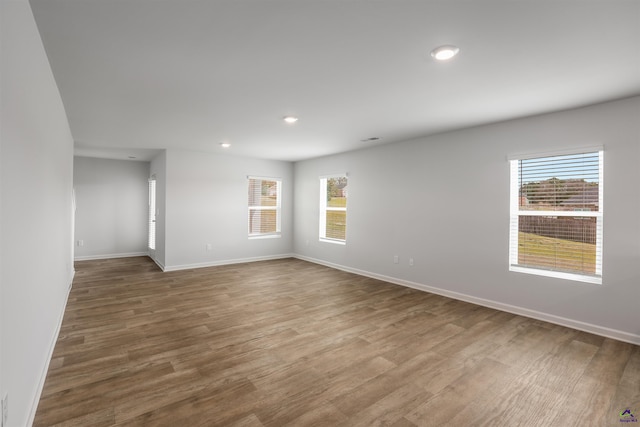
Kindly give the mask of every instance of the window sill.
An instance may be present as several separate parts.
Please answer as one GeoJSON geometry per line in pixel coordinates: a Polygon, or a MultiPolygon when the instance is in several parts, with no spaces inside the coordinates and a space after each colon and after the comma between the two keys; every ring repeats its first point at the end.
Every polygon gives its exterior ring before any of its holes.
{"type": "Polygon", "coordinates": [[[335,244],[340,245],[346,245],[346,241],[340,240],[331,239],[323,238],[319,238],[319,241],[322,242],[335,244]]]}
{"type": "Polygon", "coordinates": [[[281,234],[265,234],[263,235],[252,235],[248,236],[249,241],[250,240],[254,240],[267,239],[281,238],[281,234]]]}
{"type": "Polygon", "coordinates": [[[575,273],[570,273],[557,271],[523,267],[515,265],[510,265],[509,271],[522,273],[543,276],[583,282],[601,285],[602,283],[602,276],[595,276],[583,275],[575,273]]]}

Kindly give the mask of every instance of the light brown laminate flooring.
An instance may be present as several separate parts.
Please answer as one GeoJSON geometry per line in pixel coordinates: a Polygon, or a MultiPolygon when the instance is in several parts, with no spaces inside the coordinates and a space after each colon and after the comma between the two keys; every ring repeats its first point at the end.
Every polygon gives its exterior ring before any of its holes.
{"type": "Polygon", "coordinates": [[[78,262],[76,276],[35,419],[34,426],[376,426],[622,426],[620,412],[628,408],[640,419],[640,347],[539,321],[355,275],[296,259],[286,259],[162,273],[148,257],[78,262]]]}

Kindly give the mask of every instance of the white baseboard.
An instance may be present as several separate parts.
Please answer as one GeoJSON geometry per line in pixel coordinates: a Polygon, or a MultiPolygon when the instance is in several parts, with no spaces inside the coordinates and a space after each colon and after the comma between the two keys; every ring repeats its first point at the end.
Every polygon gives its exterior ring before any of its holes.
{"type": "Polygon", "coordinates": [[[35,395],[32,403],[27,425],[30,426],[33,424],[38,406],[43,390],[46,378],[50,364],[60,332],[70,292],[71,292],[73,279],[75,274],[75,270],[72,270],[70,281],[62,308],[60,312],[55,332],[50,343],[45,365],[40,375],[40,379],[37,386],[35,395]]]}
{"type": "Polygon", "coordinates": [[[151,255],[152,254],[147,254],[147,255],[150,259],[156,263],[156,264],[163,272],[166,271],[165,266],[151,255]]]}
{"type": "Polygon", "coordinates": [[[266,256],[223,260],[199,263],[179,265],[165,266],[160,265],[156,260],[156,263],[166,272],[183,270],[210,267],[234,264],[251,262],[264,261],[288,258],[292,258],[296,255],[288,253],[290,254],[282,254],[266,256]]]}
{"type": "Polygon", "coordinates": [[[95,260],[143,256],[147,256],[157,264],[163,272],[167,272],[218,266],[233,264],[271,260],[289,258],[295,257],[292,253],[266,256],[235,259],[222,260],[199,263],[166,266],[152,256],[147,252],[136,253],[116,254],[111,254],[88,256],[76,257],[75,261],[95,260]]]}
{"type": "Polygon", "coordinates": [[[78,256],[74,257],[74,261],[98,260],[103,259],[123,258],[130,257],[144,256],[148,256],[148,252],[132,252],[130,253],[104,254],[96,255],[78,256]]]}
{"type": "Polygon", "coordinates": [[[609,338],[637,345],[640,345],[640,335],[613,329],[580,321],[525,308],[502,303],[431,286],[357,269],[309,257],[296,254],[295,258],[311,262],[344,271],[419,290],[486,307],[551,323],[609,338]]]}

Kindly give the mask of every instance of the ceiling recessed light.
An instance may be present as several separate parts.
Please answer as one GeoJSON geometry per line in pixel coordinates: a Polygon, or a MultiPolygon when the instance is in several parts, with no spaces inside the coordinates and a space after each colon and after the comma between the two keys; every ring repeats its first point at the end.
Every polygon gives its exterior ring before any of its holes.
{"type": "Polygon", "coordinates": [[[370,142],[377,141],[381,139],[380,137],[369,137],[371,138],[366,138],[361,140],[361,142],[370,142]]]}
{"type": "Polygon", "coordinates": [[[298,121],[298,118],[293,116],[286,116],[282,119],[287,123],[292,124],[298,121]]]}
{"type": "Polygon", "coordinates": [[[129,159],[135,159],[138,157],[134,156],[128,156],[129,159]]]}
{"type": "Polygon", "coordinates": [[[431,55],[433,58],[439,61],[445,61],[450,59],[457,55],[459,51],[458,47],[451,45],[444,45],[432,50],[431,55]]]}
{"type": "Polygon", "coordinates": [[[232,145],[231,144],[227,142],[222,142],[224,143],[220,143],[220,146],[223,148],[228,148],[232,145]]]}

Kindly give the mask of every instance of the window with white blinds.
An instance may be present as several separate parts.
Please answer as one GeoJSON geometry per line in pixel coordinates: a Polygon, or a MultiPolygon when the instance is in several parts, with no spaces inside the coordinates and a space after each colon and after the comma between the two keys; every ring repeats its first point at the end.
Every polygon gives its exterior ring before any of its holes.
{"type": "Polygon", "coordinates": [[[510,220],[510,270],[593,283],[602,283],[603,199],[603,151],[587,152],[510,160],[511,171],[510,220]]]}
{"type": "Polygon", "coordinates": [[[156,180],[153,175],[149,180],[149,206],[148,229],[148,246],[150,250],[155,250],[156,246],[156,180]]]}
{"type": "Polygon", "coordinates": [[[281,179],[271,178],[251,177],[248,177],[248,231],[249,237],[276,237],[280,235],[281,229],[281,179]]]}
{"type": "Polygon", "coordinates": [[[346,240],[347,208],[347,175],[320,177],[320,207],[319,236],[320,240],[325,241],[344,244],[346,240]]]}

